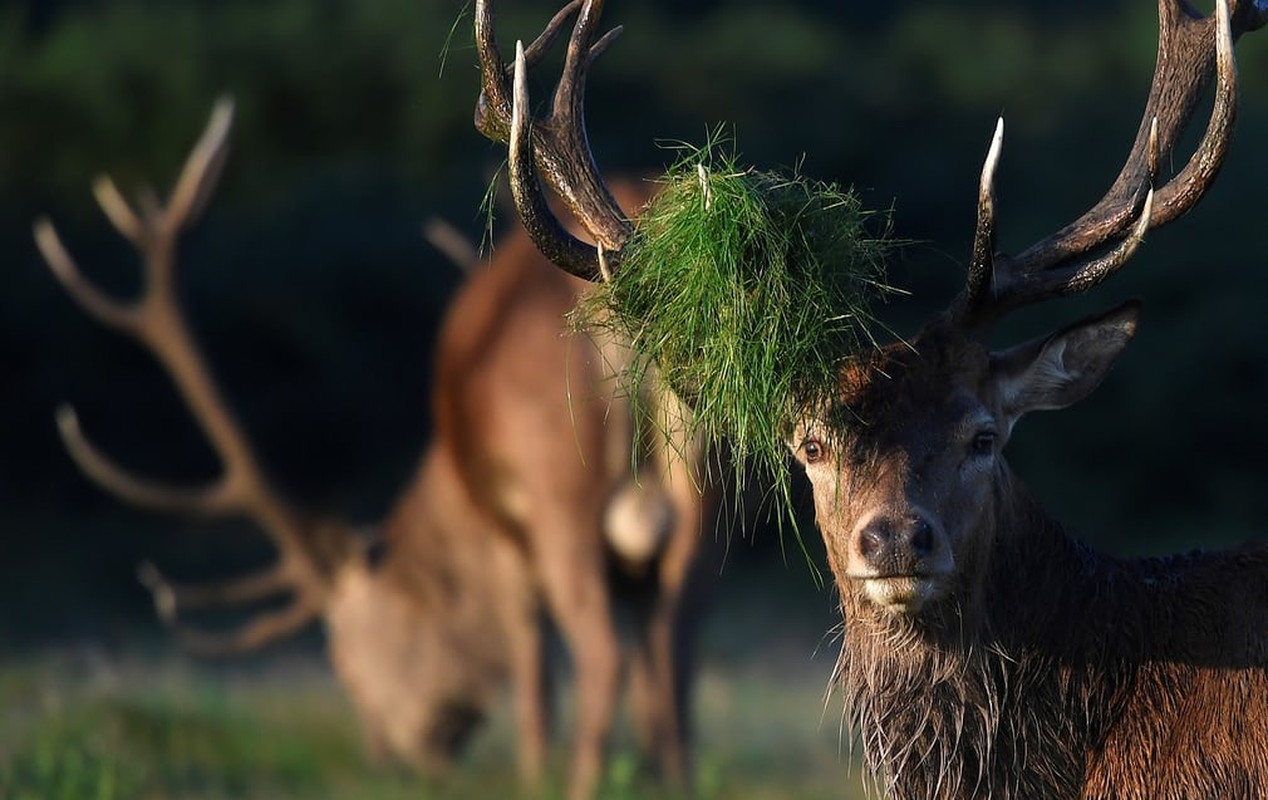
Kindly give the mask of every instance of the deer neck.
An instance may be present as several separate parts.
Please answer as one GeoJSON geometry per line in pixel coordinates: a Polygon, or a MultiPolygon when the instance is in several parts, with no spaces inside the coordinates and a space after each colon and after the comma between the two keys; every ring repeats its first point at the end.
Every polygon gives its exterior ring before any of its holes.
{"type": "Polygon", "coordinates": [[[883,612],[854,593],[842,592],[846,629],[837,675],[851,726],[862,738],[865,759],[884,797],[992,797],[1077,796],[1089,745],[1103,736],[1106,710],[1114,707],[1133,679],[1127,663],[1104,650],[1107,633],[1093,618],[1110,584],[1105,578],[1116,566],[1067,535],[1011,476],[1004,474],[984,539],[984,577],[976,588],[965,587],[922,619],[912,620],[883,612]]]}

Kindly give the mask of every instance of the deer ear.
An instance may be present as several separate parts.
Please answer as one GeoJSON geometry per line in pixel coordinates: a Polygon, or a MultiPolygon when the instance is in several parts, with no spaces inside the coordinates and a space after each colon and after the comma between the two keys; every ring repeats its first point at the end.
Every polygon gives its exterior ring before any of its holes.
{"type": "Polygon", "coordinates": [[[1140,308],[1139,302],[1131,301],[1106,313],[1082,320],[1056,333],[992,355],[992,376],[1009,428],[1022,414],[1035,410],[1063,408],[1083,398],[1098,386],[1136,331],[1140,308]]]}

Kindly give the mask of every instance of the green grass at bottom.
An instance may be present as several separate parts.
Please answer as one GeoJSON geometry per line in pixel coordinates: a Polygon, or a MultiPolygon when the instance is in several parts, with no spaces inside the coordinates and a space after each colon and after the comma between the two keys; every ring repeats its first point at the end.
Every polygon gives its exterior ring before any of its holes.
{"type": "MultiPolygon", "coordinates": [[[[114,800],[256,798],[267,800],[403,799],[481,800],[521,795],[514,771],[514,742],[504,702],[463,763],[444,781],[429,781],[398,769],[375,767],[364,759],[356,716],[319,659],[287,660],[262,668],[208,669],[183,660],[99,662],[89,670],[58,657],[40,657],[0,666],[0,798],[7,800],[114,800]]],[[[862,797],[858,773],[838,747],[837,709],[823,713],[822,696],[826,665],[804,662],[787,669],[705,670],[696,690],[696,797],[746,800],[862,797]]],[[[663,789],[640,778],[629,737],[622,732],[615,743],[602,798],[636,800],[665,796],[663,789]]],[[[559,743],[554,752],[554,781],[543,797],[558,797],[566,747],[559,743]]]]}

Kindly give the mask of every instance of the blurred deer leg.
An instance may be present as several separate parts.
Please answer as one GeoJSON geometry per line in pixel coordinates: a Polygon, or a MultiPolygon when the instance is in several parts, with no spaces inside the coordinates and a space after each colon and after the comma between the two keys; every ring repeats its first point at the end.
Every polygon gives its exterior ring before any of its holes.
{"type": "Polygon", "coordinates": [[[575,740],[567,795],[570,800],[585,800],[594,796],[600,781],[609,732],[612,728],[620,677],[620,660],[619,643],[611,622],[605,588],[597,581],[582,594],[581,607],[560,619],[575,665],[578,698],[575,740]]]}
{"type": "Polygon", "coordinates": [[[645,769],[653,776],[664,779],[669,785],[681,790],[687,788],[686,740],[681,692],[688,667],[680,651],[676,621],[681,606],[676,598],[658,597],[652,607],[642,610],[636,646],[630,658],[629,693],[630,713],[645,769]]]}
{"type": "MultiPolygon", "coordinates": [[[[567,792],[568,800],[585,800],[594,796],[599,784],[609,733],[612,728],[620,679],[620,646],[613,620],[602,555],[597,546],[592,550],[579,549],[576,544],[587,539],[577,528],[580,523],[575,516],[562,520],[544,515],[534,523],[541,526],[531,540],[545,545],[538,554],[540,577],[555,619],[572,658],[578,696],[574,745],[567,792]],[[591,561],[582,566],[579,561],[591,561]]],[[[597,522],[591,522],[589,528],[597,528],[597,522]]]]}
{"type": "Polygon", "coordinates": [[[689,781],[686,722],[683,693],[689,668],[681,648],[676,623],[679,612],[679,603],[675,600],[663,603],[650,623],[647,633],[649,661],[657,694],[656,706],[660,720],[659,756],[664,777],[670,785],[683,789],[687,788],[689,781]]]}
{"type": "Polygon", "coordinates": [[[642,634],[641,651],[635,662],[635,669],[646,669],[646,676],[631,675],[632,702],[635,706],[646,705],[644,716],[649,729],[651,747],[644,752],[656,757],[660,770],[670,785],[686,790],[690,786],[688,698],[693,667],[691,648],[693,632],[691,626],[693,614],[684,614],[683,592],[699,546],[699,493],[684,481],[670,488],[678,493],[678,508],[692,512],[679,514],[674,535],[662,559],[659,572],[660,590],[647,618],[642,634]],[[648,691],[651,696],[640,698],[639,691],[648,691]],[[646,690],[639,688],[640,680],[646,683],[646,690]]]}
{"type": "MultiPolygon", "coordinates": [[[[662,447],[657,453],[665,489],[671,497],[676,512],[673,533],[659,563],[658,576],[660,587],[646,621],[643,637],[650,682],[655,694],[649,699],[656,718],[655,749],[661,771],[671,785],[689,791],[691,783],[689,710],[694,664],[693,647],[702,604],[700,597],[689,596],[693,571],[700,569],[699,559],[704,521],[712,518],[717,491],[703,482],[704,447],[701,441],[688,441],[674,447],[662,447]]],[[[662,398],[661,425],[668,430],[680,430],[680,422],[688,412],[672,398],[662,398]]]]}
{"type": "Polygon", "coordinates": [[[522,616],[513,629],[508,629],[516,720],[519,739],[519,771],[524,782],[531,785],[540,783],[543,773],[547,747],[551,729],[550,685],[544,641],[538,614],[522,616]]]}
{"type": "Polygon", "coordinates": [[[641,636],[629,658],[628,691],[628,705],[635,736],[644,768],[653,774],[658,774],[660,770],[658,747],[660,732],[658,710],[655,706],[656,692],[646,640],[641,636]]]}
{"type": "Polygon", "coordinates": [[[513,696],[519,745],[518,755],[521,778],[526,785],[539,785],[542,779],[547,748],[552,726],[552,709],[549,673],[539,605],[533,594],[531,577],[522,552],[514,542],[499,537],[494,544],[500,576],[499,612],[508,643],[513,696]]]}
{"type": "Polygon", "coordinates": [[[672,625],[666,625],[663,610],[658,607],[651,618],[643,622],[637,645],[630,661],[629,690],[630,713],[645,769],[655,777],[663,777],[676,788],[685,788],[685,769],[681,736],[676,724],[674,681],[666,679],[673,670],[673,652],[667,654],[661,646],[663,639],[662,632],[672,633],[672,625]]]}
{"type": "Polygon", "coordinates": [[[362,714],[361,724],[363,747],[367,762],[376,767],[384,767],[392,762],[392,751],[386,734],[382,729],[378,720],[373,719],[368,715],[362,714]]]}

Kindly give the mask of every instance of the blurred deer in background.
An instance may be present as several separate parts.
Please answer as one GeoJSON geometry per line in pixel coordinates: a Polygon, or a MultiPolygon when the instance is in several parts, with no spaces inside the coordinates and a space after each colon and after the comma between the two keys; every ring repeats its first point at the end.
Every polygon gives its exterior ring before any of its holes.
{"type": "MultiPolygon", "coordinates": [[[[842,368],[839,393],[827,407],[806,409],[789,443],[809,478],[846,625],[836,677],[881,795],[897,798],[1038,797],[1249,798],[1262,796],[1268,781],[1268,548],[1263,545],[1156,559],[1119,559],[1100,554],[1066,534],[1036,503],[1009,470],[1000,452],[1024,412],[1068,406],[1096,388],[1136,331],[1139,306],[1132,302],[1011,350],[991,351],[988,343],[997,321],[1025,305],[1086,291],[1110,276],[1132,256],[1149,230],[1184,215],[1211,185],[1228,148],[1236,105],[1235,38],[1268,22],[1264,2],[1217,0],[1215,14],[1205,18],[1177,0],[1161,0],[1158,61],[1142,123],[1122,171],[1103,199],[1077,220],[1014,257],[996,251],[994,176],[1002,143],[1002,120],[982,171],[976,233],[966,286],[948,310],[928,322],[913,339],[861,357],[842,368]],[[1217,85],[1210,123],[1195,153],[1170,181],[1158,177],[1211,80],[1217,85]]],[[[531,120],[524,74],[536,53],[519,48],[513,70],[502,65],[491,32],[490,2],[477,2],[476,25],[484,82],[476,123],[483,133],[510,146],[510,173],[517,205],[538,246],[564,269],[593,279],[601,262],[615,270],[633,229],[606,191],[589,151],[582,112],[586,71],[617,31],[598,36],[599,0],[571,3],[547,26],[550,32],[577,15],[562,76],[544,119],[531,120]],[[598,251],[562,233],[541,201],[538,175],[565,198],[603,249],[598,251]]]]}
{"type": "MultiPolygon", "coordinates": [[[[244,653],[322,618],[334,667],[359,711],[371,751],[428,768],[444,767],[465,743],[508,678],[514,690],[521,771],[534,782],[542,772],[551,716],[542,617],[551,617],[569,642],[581,693],[616,691],[607,682],[624,658],[613,606],[622,605],[632,620],[628,659],[634,722],[652,764],[681,782],[686,771],[686,704],[699,533],[711,510],[701,442],[641,436],[637,413],[673,418],[685,412],[670,398],[649,397],[637,404],[615,378],[631,356],[617,341],[570,331],[564,320],[586,285],[553,269],[517,231],[460,290],[440,332],[433,399],[436,432],[411,483],[373,537],[297,509],[272,485],[191,336],[175,287],[178,239],[207,205],[226,158],[233,107],[222,100],[165,205],[146,195],[138,209],[128,205],[108,177],[97,180],[94,191],[109,220],[140,252],[146,283],[139,300],[126,304],[106,297],[86,281],[47,219],[36,223],[37,243],[56,276],[75,301],[103,324],[132,336],[159,359],[221,460],[224,474],[205,489],[172,488],[132,475],[110,461],[85,438],[70,407],[58,410],[59,429],[72,459],[95,483],[133,503],[158,510],[250,517],[267,534],[279,553],[275,564],[261,572],[205,585],[172,585],[150,566],[142,570],[162,616],[192,650],[204,653],[244,653]],[[236,629],[214,632],[187,627],[182,612],[256,602],[290,594],[289,605],[257,614],[236,629]]],[[[580,747],[595,751],[612,720],[583,717],[580,747]]],[[[631,208],[646,199],[647,191],[634,186],[631,208]]]]}

